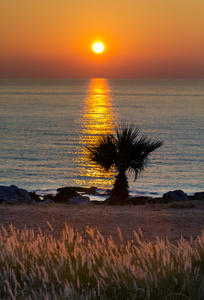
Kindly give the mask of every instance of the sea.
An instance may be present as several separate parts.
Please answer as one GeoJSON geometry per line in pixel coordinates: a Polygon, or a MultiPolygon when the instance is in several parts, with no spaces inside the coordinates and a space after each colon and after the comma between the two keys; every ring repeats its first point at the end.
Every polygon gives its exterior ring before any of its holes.
{"type": "Polygon", "coordinates": [[[154,197],[161,196],[168,191],[181,189],[189,195],[204,190],[203,162],[204,128],[204,80],[176,79],[113,79],[93,78],[91,79],[8,79],[0,79],[0,185],[7,186],[14,185],[29,191],[34,191],[40,195],[51,193],[55,194],[57,189],[65,186],[96,187],[101,194],[112,187],[116,173],[113,169],[108,173],[103,172],[87,158],[86,146],[92,144],[100,135],[109,132],[114,132],[116,126],[120,124],[132,125],[139,128],[139,137],[144,135],[153,140],[161,140],[165,143],[159,148],[150,154],[150,160],[148,165],[135,182],[133,173],[128,173],[130,195],[145,195],[154,197]]]}

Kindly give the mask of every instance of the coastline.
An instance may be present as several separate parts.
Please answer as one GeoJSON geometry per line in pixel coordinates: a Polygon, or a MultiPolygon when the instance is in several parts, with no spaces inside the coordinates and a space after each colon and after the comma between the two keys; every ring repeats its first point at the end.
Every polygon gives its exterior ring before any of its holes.
{"type": "Polygon", "coordinates": [[[85,238],[87,227],[100,231],[103,236],[107,238],[111,235],[116,241],[118,238],[118,233],[117,228],[119,227],[125,239],[130,241],[133,237],[133,231],[142,230],[145,240],[152,241],[158,237],[163,239],[167,238],[172,242],[177,242],[182,236],[189,241],[190,237],[195,238],[204,230],[203,223],[204,219],[203,215],[204,209],[204,192],[196,193],[191,197],[179,190],[173,192],[169,192],[161,198],[151,198],[138,196],[131,198],[131,204],[121,206],[117,205],[113,206],[108,205],[103,201],[90,201],[86,194],[97,195],[97,189],[93,187],[89,188],[73,187],[64,187],[57,190],[58,194],[54,196],[46,194],[42,200],[37,194],[19,188],[15,186],[5,187],[0,185],[0,227],[3,226],[8,229],[11,224],[21,231],[25,228],[32,229],[37,233],[40,229],[45,234],[49,234],[50,230],[48,223],[49,222],[53,228],[53,234],[59,239],[66,224],[71,228],[79,231],[85,238]],[[181,198],[174,201],[168,197],[172,196],[181,198]],[[76,202],[71,202],[71,200],[76,198],[76,202]]]}
{"type": "Polygon", "coordinates": [[[140,195],[132,195],[129,192],[129,198],[122,202],[122,203],[115,201],[115,203],[110,203],[109,198],[111,194],[111,189],[107,190],[103,193],[97,188],[93,186],[89,187],[73,186],[67,186],[61,187],[57,189],[55,194],[50,194],[52,193],[42,195],[38,194],[34,191],[29,191],[18,187],[14,185],[6,186],[0,185],[0,203],[13,204],[20,204],[25,203],[35,205],[51,203],[65,203],[70,205],[74,204],[75,205],[94,204],[101,205],[133,205],[156,204],[164,204],[174,202],[181,202],[185,201],[196,200],[200,201],[204,200],[204,192],[196,192],[192,195],[189,195],[182,190],[178,190],[169,191],[160,196],[156,194],[154,196],[140,195]]]}

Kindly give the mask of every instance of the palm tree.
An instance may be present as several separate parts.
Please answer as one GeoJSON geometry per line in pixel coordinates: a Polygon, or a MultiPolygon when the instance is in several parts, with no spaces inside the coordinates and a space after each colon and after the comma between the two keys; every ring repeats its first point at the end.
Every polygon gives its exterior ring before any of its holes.
{"type": "Polygon", "coordinates": [[[116,169],[117,173],[113,189],[108,200],[108,204],[113,205],[121,205],[128,204],[129,193],[129,189],[128,182],[126,174],[127,171],[133,171],[135,176],[135,181],[137,178],[139,173],[141,173],[145,168],[149,160],[148,157],[150,153],[159,147],[164,143],[157,140],[152,141],[145,136],[138,137],[139,129],[131,125],[119,125],[116,129],[115,135],[109,133],[100,137],[94,144],[87,147],[88,154],[89,158],[103,169],[109,171],[113,167],[116,169]]]}

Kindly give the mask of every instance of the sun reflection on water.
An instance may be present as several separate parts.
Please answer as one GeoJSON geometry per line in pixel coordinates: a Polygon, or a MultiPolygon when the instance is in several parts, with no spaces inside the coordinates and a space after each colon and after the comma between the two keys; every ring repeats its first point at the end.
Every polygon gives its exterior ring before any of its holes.
{"type": "Polygon", "coordinates": [[[103,172],[100,168],[95,165],[87,158],[85,145],[86,146],[92,143],[97,139],[99,135],[108,133],[109,132],[113,132],[116,124],[116,120],[115,111],[113,103],[111,96],[111,92],[106,79],[91,79],[87,90],[87,94],[84,100],[83,107],[83,113],[81,119],[80,119],[82,131],[81,132],[80,140],[82,144],[82,149],[80,154],[79,163],[81,167],[81,176],[89,177],[89,185],[96,185],[97,187],[112,186],[113,172],[103,172]]]}

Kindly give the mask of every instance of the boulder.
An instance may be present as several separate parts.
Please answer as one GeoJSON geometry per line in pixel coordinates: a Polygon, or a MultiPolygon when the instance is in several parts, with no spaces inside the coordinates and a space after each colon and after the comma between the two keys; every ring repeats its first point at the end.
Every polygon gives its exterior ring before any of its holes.
{"type": "Polygon", "coordinates": [[[36,200],[34,201],[38,202],[42,201],[39,195],[38,195],[34,192],[29,192],[30,195],[32,200],[36,200]]]}
{"type": "Polygon", "coordinates": [[[55,202],[53,200],[49,199],[38,201],[37,201],[33,199],[31,203],[33,205],[41,205],[50,204],[54,204],[55,202]]]}
{"type": "Polygon", "coordinates": [[[74,187],[61,187],[63,188],[59,188],[58,187],[57,192],[69,195],[74,195],[72,194],[76,193],[76,188],[74,187]]]}
{"type": "Polygon", "coordinates": [[[204,192],[196,192],[194,195],[194,199],[197,200],[204,200],[204,192]]]}
{"type": "Polygon", "coordinates": [[[96,190],[98,188],[94,187],[86,187],[88,188],[84,187],[61,187],[63,188],[58,188],[57,191],[62,193],[69,194],[75,192],[79,192],[87,194],[95,194],[97,193],[96,190]]]}
{"type": "Polygon", "coordinates": [[[92,204],[89,197],[81,196],[74,196],[76,197],[69,198],[67,202],[68,204],[73,205],[85,205],[90,204],[88,205],[92,204]]]}
{"type": "Polygon", "coordinates": [[[189,196],[181,190],[177,190],[173,191],[170,191],[164,194],[163,194],[161,202],[163,203],[167,203],[175,201],[175,202],[180,201],[185,201],[189,200],[189,196]]]}
{"type": "Polygon", "coordinates": [[[54,197],[56,197],[52,194],[47,194],[43,196],[43,200],[45,200],[50,199],[54,201],[54,197]]]}
{"type": "Polygon", "coordinates": [[[15,186],[16,185],[12,185],[10,186],[0,186],[0,198],[3,203],[15,204],[16,203],[30,203],[31,201],[32,200],[30,195],[29,192],[24,189],[21,189],[15,186]]]}
{"type": "Polygon", "coordinates": [[[97,200],[93,200],[92,199],[91,204],[98,205],[104,205],[105,203],[104,199],[103,201],[97,200]]]}
{"type": "Polygon", "coordinates": [[[87,194],[93,194],[93,195],[97,194],[97,190],[96,192],[97,188],[95,187],[83,188],[83,187],[78,189],[75,191],[80,192],[80,191],[87,194]]]}
{"type": "Polygon", "coordinates": [[[68,199],[73,198],[71,197],[79,196],[79,194],[75,191],[68,188],[63,188],[59,190],[62,190],[58,192],[53,198],[54,201],[60,203],[66,203],[68,199]]]}

